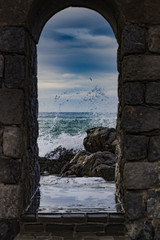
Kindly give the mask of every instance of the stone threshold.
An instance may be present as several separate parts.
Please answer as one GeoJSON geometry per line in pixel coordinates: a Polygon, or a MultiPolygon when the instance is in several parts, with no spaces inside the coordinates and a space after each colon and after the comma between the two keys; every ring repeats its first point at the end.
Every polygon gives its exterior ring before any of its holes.
{"type": "Polygon", "coordinates": [[[40,212],[32,213],[28,213],[26,212],[23,216],[22,214],[21,220],[23,223],[26,222],[41,222],[46,221],[44,222],[51,221],[61,223],[67,223],[65,222],[73,223],[77,223],[81,222],[85,223],[90,222],[111,223],[124,223],[124,213],[111,212],[93,213],[38,213],[40,212]]]}
{"type": "Polygon", "coordinates": [[[63,214],[55,213],[40,213],[26,213],[22,216],[21,221],[21,231],[19,236],[17,236],[16,240],[44,239],[45,240],[55,239],[60,240],[92,240],[90,239],[97,240],[119,240],[117,239],[130,240],[126,235],[126,231],[124,221],[124,214],[122,213],[109,212],[109,213],[103,212],[105,213],[61,213],[63,214]]]}

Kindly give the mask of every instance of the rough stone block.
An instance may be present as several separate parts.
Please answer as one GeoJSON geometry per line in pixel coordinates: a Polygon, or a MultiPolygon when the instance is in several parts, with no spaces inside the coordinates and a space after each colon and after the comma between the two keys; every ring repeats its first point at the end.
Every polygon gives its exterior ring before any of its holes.
{"type": "Polygon", "coordinates": [[[142,159],[147,158],[148,139],[148,138],[144,136],[127,135],[124,139],[124,157],[128,160],[138,160],[142,159]]]}
{"type": "Polygon", "coordinates": [[[160,223],[155,229],[155,240],[160,240],[160,223]]]}
{"type": "Polygon", "coordinates": [[[148,41],[149,51],[156,53],[160,53],[160,26],[153,26],[149,28],[149,34],[148,41]]]}
{"type": "Polygon", "coordinates": [[[69,232],[73,232],[73,225],[69,225],[59,224],[47,224],[46,227],[46,231],[48,232],[52,232],[56,234],[59,233],[69,232]]]}
{"type": "Polygon", "coordinates": [[[5,156],[15,158],[21,158],[23,154],[23,142],[22,133],[21,129],[15,126],[11,127],[5,127],[3,135],[3,152],[5,156]]]}
{"type": "Polygon", "coordinates": [[[153,104],[159,104],[160,106],[160,83],[148,83],[146,89],[146,98],[145,96],[146,100],[146,103],[153,104]]]}
{"type": "Polygon", "coordinates": [[[61,219],[63,219],[63,223],[84,223],[86,221],[86,217],[85,214],[63,214],[63,218],[61,219]]]}
{"type": "MultiPolygon", "coordinates": [[[[46,222],[61,223],[62,221],[62,215],[60,214],[38,214],[38,222],[46,222]]],[[[23,217],[26,217],[26,213],[25,216],[23,217]]],[[[35,219],[32,220],[35,221],[35,219]]],[[[37,202],[37,199],[36,200],[37,202]]]]}
{"type": "Polygon", "coordinates": [[[127,191],[125,194],[125,202],[124,207],[125,205],[125,211],[126,215],[129,220],[134,220],[140,218],[142,218],[144,216],[145,208],[143,204],[143,202],[142,195],[138,193],[132,192],[127,191]]]}
{"type": "Polygon", "coordinates": [[[137,82],[130,82],[126,83],[123,87],[123,93],[122,98],[123,104],[132,104],[132,105],[136,104],[140,104],[144,103],[144,93],[145,89],[144,85],[137,82]]]}
{"type": "Polygon", "coordinates": [[[0,239],[3,240],[9,240],[14,239],[19,232],[20,230],[19,223],[18,221],[4,220],[0,220],[0,239]]]}
{"type": "Polygon", "coordinates": [[[137,220],[133,222],[132,222],[129,224],[127,224],[128,234],[130,237],[130,239],[139,240],[155,240],[154,235],[154,230],[151,222],[147,221],[143,219],[139,220],[137,220]]]}
{"type": "Polygon", "coordinates": [[[0,30],[0,51],[3,51],[15,53],[25,53],[25,29],[21,27],[1,27],[0,30]]]}
{"type": "Polygon", "coordinates": [[[142,162],[135,162],[131,163],[126,163],[124,169],[124,180],[125,188],[128,189],[136,189],[134,190],[143,189],[150,189],[148,188],[159,186],[159,177],[160,167],[160,163],[142,162]]]}
{"type": "Polygon", "coordinates": [[[0,78],[3,78],[4,68],[4,59],[3,55],[0,55],[0,78]]]}
{"type": "Polygon", "coordinates": [[[149,191],[148,195],[147,208],[148,216],[151,218],[156,218],[160,219],[160,192],[159,190],[155,191],[157,190],[153,191],[149,191]]]}
{"type": "Polygon", "coordinates": [[[2,154],[3,150],[3,129],[0,129],[0,154],[2,154]]]}
{"type": "Polygon", "coordinates": [[[123,58],[122,67],[122,77],[123,81],[139,81],[154,80],[158,80],[160,76],[160,56],[150,55],[130,55],[123,58]]]}
{"type": "Polygon", "coordinates": [[[7,55],[5,58],[5,73],[4,82],[6,87],[11,88],[23,88],[24,84],[25,76],[25,57],[20,55],[16,55],[12,56],[13,55],[7,55]]]}
{"type": "Polygon", "coordinates": [[[148,153],[148,157],[149,161],[156,161],[160,160],[160,136],[154,136],[150,138],[149,147],[148,153]]]}
{"type": "Polygon", "coordinates": [[[96,214],[88,214],[87,217],[87,221],[90,222],[94,222],[94,223],[96,222],[103,223],[101,222],[106,223],[107,222],[109,217],[107,213],[106,214],[100,213],[102,214],[98,213],[94,213],[96,214]]]}
{"type": "Polygon", "coordinates": [[[105,228],[105,233],[110,236],[123,236],[125,232],[125,225],[123,224],[108,224],[105,228]]]}
{"type": "Polygon", "coordinates": [[[25,224],[24,228],[26,232],[34,232],[32,233],[37,232],[43,232],[44,230],[44,226],[41,224],[25,224]]]}
{"type": "Polygon", "coordinates": [[[124,223],[125,219],[125,217],[123,213],[119,213],[115,212],[116,213],[109,213],[109,218],[108,222],[113,223],[124,223]]]}
{"type": "Polygon", "coordinates": [[[0,122],[4,124],[21,124],[23,120],[24,102],[24,95],[22,91],[20,90],[14,90],[4,89],[0,89],[0,107],[1,111],[0,118],[0,122]]]}
{"type": "Polygon", "coordinates": [[[135,132],[133,133],[142,132],[147,132],[152,131],[156,129],[160,130],[160,110],[149,107],[141,106],[125,106],[122,113],[122,117],[121,126],[125,131],[130,132],[135,132]]]}
{"type": "Polygon", "coordinates": [[[145,34],[146,36],[145,30],[146,29],[138,26],[139,25],[133,24],[126,24],[122,33],[122,55],[124,55],[134,53],[141,53],[145,52],[146,48],[146,41],[145,34]]]}
{"type": "Polygon", "coordinates": [[[0,184],[0,218],[3,219],[15,219],[19,218],[22,210],[22,194],[20,185],[8,185],[0,184]]]}
{"type": "Polygon", "coordinates": [[[78,225],[76,228],[76,232],[102,232],[103,230],[103,224],[84,224],[82,225],[78,225]]]}
{"type": "Polygon", "coordinates": [[[1,165],[0,172],[0,181],[1,183],[10,184],[14,184],[18,182],[20,180],[21,176],[21,162],[17,160],[10,159],[2,157],[0,157],[0,167],[1,165]]]}

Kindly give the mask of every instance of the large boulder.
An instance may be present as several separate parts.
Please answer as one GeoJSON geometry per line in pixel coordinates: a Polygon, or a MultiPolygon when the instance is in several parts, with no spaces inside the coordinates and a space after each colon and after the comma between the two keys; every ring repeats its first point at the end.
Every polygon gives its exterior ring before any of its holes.
{"type": "Polygon", "coordinates": [[[81,177],[83,176],[94,177],[103,177],[105,180],[110,181],[114,181],[115,177],[115,166],[116,162],[114,154],[107,151],[103,152],[90,153],[85,151],[82,151],[75,155],[75,157],[62,168],[61,174],[66,177],[70,175],[73,175],[81,177]]]}
{"type": "Polygon", "coordinates": [[[92,128],[88,130],[87,131],[87,138],[86,136],[83,142],[85,149],[89,152],[94,153],[98,151],[108,151],[114,153],[115,153],[115,148],[117,143],[116,136],[116,131],[114,128],[100,127],[95,127],[97,128],[92,128]]]}
{"type": "Polygon", "coordinates": [[[55,149],[56,150],[49,152],[51,153],[46,154],[45,157],[40,157],[38,158],[40,165],[40,170],[42,174],[45,172],[49,173],[50,174],[60,174],[62,168],[66,163],[71,161],[75,155],[77,153],[72,149],[68,150],[60,146],[55,149]]]}

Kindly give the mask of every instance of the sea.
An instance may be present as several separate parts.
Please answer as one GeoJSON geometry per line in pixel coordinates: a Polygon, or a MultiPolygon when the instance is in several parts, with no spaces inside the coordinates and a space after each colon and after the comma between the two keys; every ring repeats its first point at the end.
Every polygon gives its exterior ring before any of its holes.
{"type": "Polygon", "coordinates": [[[116,124],[117,112],[96,113],[94,112],[40,112],[38,117],[39,125],[39,139],[38,137],[39,154],[42,158],[46,154],[52,151],[59,146],[61,146],[67,149],[72,149],[78,152],[80,150],[84,149],[83,140],[87,134],[86,135],[86,131],[91,128],[100,126],[107,127],[114,127],[115,129],[116,124]]]}

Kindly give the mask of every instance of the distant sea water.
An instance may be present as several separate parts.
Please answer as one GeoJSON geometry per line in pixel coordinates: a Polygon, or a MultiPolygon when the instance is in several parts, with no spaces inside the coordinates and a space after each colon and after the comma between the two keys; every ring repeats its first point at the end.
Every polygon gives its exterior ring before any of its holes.
{"type": "Polygon", "coordinates": [[[59,146],[65,147],[67,149],[73,149],[77,151],[81,149],[84,149],[83,144],[83,140],[86,135],[86,131],[90,128],[102,126],[107,127],[115,127],[116,123],[117,113],[108,112],[106,113],[81,112],[48,112],[44,113],[40,112],[38,117],[39,125],[39,136],[38,141],[39,151],[39,155],[42,156],[51,151],[52,151],[59,146]]]}

